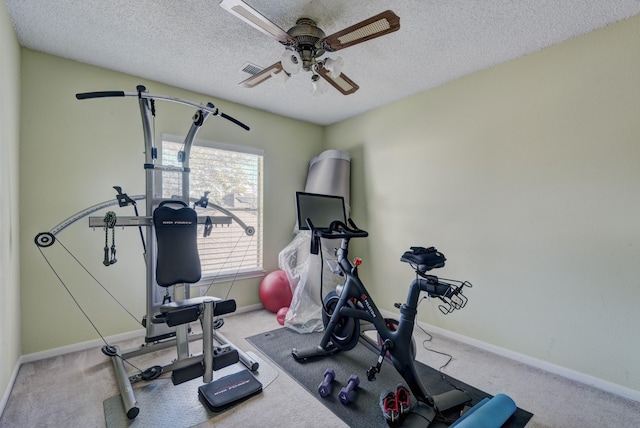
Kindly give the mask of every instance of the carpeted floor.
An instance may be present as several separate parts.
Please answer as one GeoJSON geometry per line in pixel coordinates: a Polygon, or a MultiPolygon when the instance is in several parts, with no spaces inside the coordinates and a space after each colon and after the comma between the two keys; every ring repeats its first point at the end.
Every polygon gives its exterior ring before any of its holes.
{"type": "MultiPolygon", "coordinates": [[[[417,327],[414,331],[417,348],[417,359],[426,365],[435,368],[441,367],[450,358],[430,350],[452,355],[452,360],[442,371],[491,394],[504,393],[512,397],[516,404],[535,414],[525,428],[565,428],[640,427],[640,402],[627,399],[455,341],[436,334],[429,336],[417,327]]],[[[110,360],[99,350],[104,344],[97,339],[80,350],[22,363],[0,419],[0,428],[26,427],[106,427],[103,402],[119,393],[110,360]]],[[[278,376],[262,393],[235,407],[214,416],[197,426],[198,428],[219,427],[263,428],[268,427],[349,427],[346,423],[327,408],[323,402],[276,364],[271,364],[278,376]]],[[[258,310],[225,317],[224,335],[248,353],[252,351],[269,364],[269,359],[246,339],[279,328],[275,315],[265,310],[258,310]]],[[[170,362],[175,356],[175,349],[168,349],[155,355],[138,356],[133,363],[142,368],[170,362]]],[[[122,349],[140,345],[142,337],[114,343],[122,349]]],[[[343,382],[350,373],[340,373],[338,381],[343,382]]],[[[376,384],[374,393],[378,394],[383,386],[376,384]]],[[[197,396],[197,387],[188,392],[197,396]]],[[[171,401],[164,401],[163,406],[171,405],[171,401]]],[[[393,371],[384,366],[383,372],[393,371]]],[[[374,364],[370,359],[364,365],[374,364]]],[[[322,377],[322,373],[313,376],[322,377]]]]}
{"type": "MultiPolygon", "coordinates": [[[[282,328],[253,336],[246,339],[320,401],[349,426],[386,427],[386,423],[379,408],[380,393],[387,389],[395,389],[396,385],[404,381],[388,360],[383,363],[381,372],[376,376],[376,380],[371,382],[367,380],[366,371],[371,365],[375,365],[378,355],[361,343],[352,350],[338,353],[330,357],[304,363],[297,362],[291,355],[291,349],[295,347],[301,349],[315,346],[320,342],[321,333],[300,335],[291,330],[282,328]],[[338,399],[338,392],[346,383],[351,374],[358,375],[360,382],[354,400],[347,405],[343,405],[338,399]],[[317,391],[318,384],[322,381],[324,372],[329,367],[335,371],[336,379],[332,384],[332,394],[322,399],[317,391]]],[[[473,398],[472,404],[476,404],[482,399],[490,395],[418,362],[416,366],[420,377],[425,387],[431,395],[443,393],[456,388],[464,390],[473,398]]],[[[502,426],[506,428],[523,428],[533,415],[521,408],[502,426]]],[[[429,426],[435,428],[447,427],[447,423],[436,421],[429,426]]]]}

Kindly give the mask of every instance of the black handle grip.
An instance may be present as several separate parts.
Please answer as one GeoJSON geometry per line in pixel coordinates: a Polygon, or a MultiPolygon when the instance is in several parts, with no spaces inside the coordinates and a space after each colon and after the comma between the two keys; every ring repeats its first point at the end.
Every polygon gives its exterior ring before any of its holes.
{"type": "Polygon", "coordinates": [[[78,93],[75,95],[78,100],[86,99],[106,97],[125,97],[125,91],[100,91],[96,92],[78,93]]]}
{"type": "Polygon", "coordinates": [[[109,249],[106,245],[104,248],[104,254],[103,265],[108,266],[110,266],[109,255],[109,249]]]}
{"type": "Polygon", "coordinates": [[[335,230],[340,231],[347,234],[351,237],[367,237],[369,233],[359,228],[351,218],[348,218],[349,227],[343,223],[339,221],[333,222],[329,229],[332,229],[335,222],[336,226],[335,230]]]}
{"type": "Polygon", "coordinates": [[[318,235],[323,238],[332,239],[355,238],[368,237],[368,232],[358,228],[352,220],[348,219],[351,228],[341,221],[337,220],[332,222],[328,228],[318,229],[314,228],[309,218],[307,219],[307,223],[314,235],[318,235]]]}
{"type": "Polygon", "coordinates": [[[239,126],[248,131],[250,130],[249,126],[248,126],[236,119],[226,114],[221,112],[220,115],[222,117],[234,123],[239,126]]]}
{"type": "Polygon", "coordinates": [[[427,292],[431,297],[435,297],[448,296],[452,289],[451,285],[443,283],[439,281],[438,277],[431,275],[427,275],[425,279],[419,279],[420,290],[427,292]]]}

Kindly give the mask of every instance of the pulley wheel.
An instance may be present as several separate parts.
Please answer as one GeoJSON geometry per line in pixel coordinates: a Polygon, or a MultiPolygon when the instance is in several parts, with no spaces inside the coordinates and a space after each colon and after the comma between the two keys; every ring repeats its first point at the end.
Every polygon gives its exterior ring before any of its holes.
{"type": "Polygon", "coordinates": [[[52,234],[48,232],[44,232],[42,233],[38,233],[35,238],[34,241],[37,246],[42,247],[48,247],[54,244],[55,242],[55,236],[52,234]]]}

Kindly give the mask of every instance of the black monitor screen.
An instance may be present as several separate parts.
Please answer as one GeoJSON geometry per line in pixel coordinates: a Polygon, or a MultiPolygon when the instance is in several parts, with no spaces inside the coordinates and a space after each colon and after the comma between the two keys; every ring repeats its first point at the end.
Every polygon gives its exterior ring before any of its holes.
{"type": "Polygon", "coordinates": [[[302,192],[296,192],[296,200],[298,219],[298,226],[300,230],[310,230],[305,220],[309,217],[315,228],[328,228],[331,223],[336,220],[346,222],[345,206],[343,197],[302,192]]]}

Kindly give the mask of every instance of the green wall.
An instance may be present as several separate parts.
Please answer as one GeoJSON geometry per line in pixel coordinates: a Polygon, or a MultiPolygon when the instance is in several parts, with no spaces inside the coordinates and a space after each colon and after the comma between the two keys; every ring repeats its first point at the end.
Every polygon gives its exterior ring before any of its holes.
{"type": "Polygon", "coordinates": [[[433,300],[420,306],[419,319],[461,335],[640,391],[638,304],[640,293],[640,15],[623,22],[433,89],[327,128],[325,146],[352,152],[352,215],[371,235],[359,248],[365,262],[362,269],[378,303],[393,311],[393,302],[402,302],[414,272],[398,259],[410,245],[435,246],[447,255],[447,266],[435,273],[444,277],[470,280],[475,287],[464,292],[470,299],[466,309],[444,317],[433,300]]]}
{"type": "MultiPolygon", "coordinates": [[[[19,121],[20,93],[20,49],[4,2],[0,2],[0,9],[0,391],[6,391],[12,379],[21,352],[20,345],[20,304],[19,253],[18,174],[19,121]]],[[[4,407],[4,403],[8,396],[8,392],[0,397],[0,412],[4,407]]]]}
{"type": "MultiPolygon", "coordinates": [[[[44,261],[45,254],[103,335],[108,336],[140,328],[72,259],[59,244],[42,250],[43,255],[32,241],[38,232],[46,232],[68,217],[94,204],[114,199],[113,185],[119,185],[130,195],[144,194],[144,146],[139,108],[136,98],[109,98],[78,101],[74,95],[79,92],[114,90],[134,92],[137,84],[144,84],[151,93],[167,95],[200,103],[212,102],[224,112],[251,126],[249,133],[219,117],[210,117],[197,135],[201,139],[264,149],[264,265],[267,272],[278,268],[277,258],[279,251],[291,240],[295,214],[293,209],[282,210],[282,206],[292,206],[294,191],[303,189],[309,160],[321,152],[323,131],[321,127],[267,113],[153,82],[29,50],[22,49],[22,91],[20,163],[22,300],[22,352],[26,354],[94,339],[98,337],[44,261]]],[[[139,236],[134,229],[116,229],[118,264],[107,268],[102,265],[103,229],[91,231],[85,218],[57,235],[59,239],[140,321],[145,312],[145,272],[139,236]]],[[[155,134],[186,135],[195,109],[173,103],[157,101],[156,105],[155,134]]],[[[259,304],[258,288],[261,277],[235,282],[230,295],[241,306],[259,304]]],[[[215,285],[213,292],[218,295],[226,294],[229,284],[215,285]]]]}

